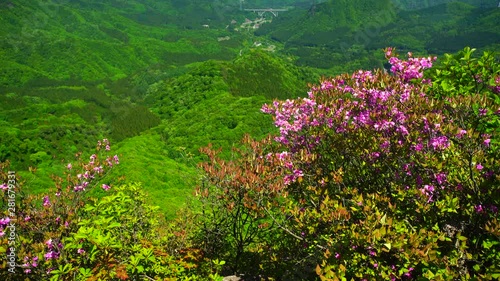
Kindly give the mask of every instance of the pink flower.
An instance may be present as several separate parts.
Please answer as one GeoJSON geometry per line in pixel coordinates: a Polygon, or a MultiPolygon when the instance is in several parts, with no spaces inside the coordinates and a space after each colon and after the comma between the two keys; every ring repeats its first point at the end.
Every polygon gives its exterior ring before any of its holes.
{"type": "Polygon", "coordinates": [[[284,183],[285,185],[289,185],[295,181],[295,179],[293,175],[285,175],[284,179],[284,183]]]}
{"type": "Polygon", "coordinates": [[[59,255],[58,253],[53,251],[50,251],[44,255],[45,259],[48,260],[52,259],[56,259],[60,256],[59,255]]]}
{"type": "Polygon", "coordinates": [[[80,247],[77,251],[78,254],[84,254],[85,252],[85,250],[81,248],[80,247]]]}
{"type": "Polygon", "coordinates": [[[73,169],[72,168],[72,164],[70,163],[68,164],[67,164],[66,168],[69,170],[73,169]]]}
{"type": "Polygon", "coordinates": [[[102,188],[107,191],[110,189],[110,186],[105,184],[104,185],[103,183],[102,188]]]}
{"type": "Polygon", "coordinates": [[[385,54],[386,58],[390,58],[392,56],[393,48],[389,47],[386,49],[386,50],[385,54]]]}
{"type": "Polygon", "coordinates": [[[423,144],[421,143],[417,143],[419,144],[413,145],[413,149],[416,151],[422,151],[423,147],[423,144]]]}
{"type": "Polygon", "coordinates": [[[450,144],[447,137],[445,136],[439,136],[441,137],[432,138],[430,142],[432,146],[435,150],[443,150],[449,147],[450,144]]]}
{"type": "Polygon", "coordinates": [[[405,273],[404,276],[410,278],[411,278],[411,272],[415,269],[411,267],[407,270],[409,271],[405,273]]]}
{"type": "Polygon", "coordinates": [[[467,131],[462,129],[457,133],[456,137],[459,138],[463,137],[467,132],[467,131]]]}
{"type": "Polygon", "coordinates": [[[335,253],[335,258],[338,259],[340,258],[340,254],[339,253],[335,253]]]}
{"type": "Polygon", "coordinates": [[[7,217],[3,219],[0,219],[0,225],[8,225],[10,221],[10,219],[11,218],[7,217]]]}
{"type": "Polygon", "coordinates": [[[45,196],[43,199],[43,206],[49,206],[51,205],[50,201],[49,196],[45,196]]]}
{"type": "Polygon", "coordinates": [[[490,143],[491,140],[489,139],[485,139],[483,142],[484,145],[488,147],[489,147],[490,143]]]}
{"type": "Polygon", "coordinates": [[[295,177],[303,177],[304,175],[302,170],[295,169],[293,172],[295,177]]]}
{"type": "Polygon", "coordinates": [[[95,172],[99,174],[103,172],[103,167],[101,166],[97,167],[94,167],[93,169],[95,172]]]}
{"type": "Polygon", "coordinates": [[[441,172],[436,175],[435,176],[436,180],[439,185],[441,185],[446,182],[447,178],[447,177],[446,173],[441,172]]]}
{"type": "Polygon", "coordinates": [[[53,242],[52,239],[50,239],[45,242],[45,243],[50,250],[53,246],[53,242]]]}
{"type": "Polygon", "coordinates": [[[110,146],[108,145],[106,145],[105,149],[106,151],[110,151],[110,146]]]}
{"type": "Polygon", "coordinates": [[[8,189],[8,185],[5,183],[1,185],[0,184],[0,189],[4,190],[8,189]]]}
{"type": "Polygon", "coordinates": [[[477,213],[481,213],[484,212],[484,209],[482,205],[480,204],[475,206],[475,210],[477,213]]]}
{"type": "Polygon", "coordinates": [[[479,162],[476,166],[477,171],[478,170],[482,170],[484,168],[479,162]]]}

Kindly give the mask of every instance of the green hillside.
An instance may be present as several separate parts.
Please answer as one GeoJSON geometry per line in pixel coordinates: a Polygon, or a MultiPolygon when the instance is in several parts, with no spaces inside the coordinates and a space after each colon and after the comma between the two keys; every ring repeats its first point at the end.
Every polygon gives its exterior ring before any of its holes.
{"type": "Polygon", "coordinates": [[[500,9],[489,6],[473,5],[460,2],[453,2],[436,5],[430,2],[421,9],[408,10],[410,3],[402,3],[387,1],[329,1],[318,4],[308,10],[298,9],[277,18],[272,23],[264,25],[255,33],[260,36],[266,36],[285,44],[284,51],[295,56],[298,65],[306,65],[329,69],[337,73],[346,69],[353,70],[363,67],[381,67],[380,49],[391,45],[402,51],[410,51],[420,54],[442,54],[446,52],[455,52],[471,45],[480,49],[499,49],[500,33],[497,27],[500,21],[500,9]]]}
{"type": "Polygon", "coordinates": [[[290,98],[305,94],[307,88],[307,84],[316,81],[320,77],[310,70],[297,68],[290,63],[265,51],[254,50],[229,62],[210,61],[192,65],[187,73],[177,77],[163,80],[150,86],[145,101],[163,120],[161,127],[163,137],[171,153],[171,157],[178,158],[180,148],[186,149],[190,153],[197,156],[199,148],[210,143],[222,147],[230,147],[239,141],[244,134],[248,133],[256,137],[262,137],[272,131],[272,126],[267,126],[262,124],[269,124],[269,116],[261,114],[260,109],[262,104],[276,98],[290,98]]]}
{"type": "Polygon", "coordinates": [[[235,55],[235,50],[218,44],[217,37],[229,35],[225,30],[203,29],[201,21],[193,30],[186,31],[182,25],[178,25],[178,16],[168,2],[148,1],[111,1],[106,3],[89,1],[52,1],[44,2],[23,0],[13,3],[7,2],[0,4],[1,17],[0,34],[0,58],[2,65],[0,76],[0,86],[23,85],[29,81],[44,79],[62,81],[73,79],[79,81],[95,81],[105,79],[115,80],[126,76],[140,69],[153,64],[170,65],[179,65],[211,58],[229,59],[235,55]]]}
{"type": "MultiPolygon", "coordinates": [[[[305,93],[308,84],[318,80],[319,76],[312,70],[293,66],[285,57],[273,55],[270,51],[249,47],[244,34],[230,33],[232,40],[219,42],[211,36],[228,33],[218,29],[181,30],[173,26],[140,22],[129,15],[139,7],[114,2],[96,9],[93,3],[81,1],[53,10],[57,18],[68,12],[84,18],[73,32],[59,31],[66,23],[60,18],[50,19],[40,30],[39,44],[31,47],[29,54],[23,49],[17,50],[18,54],[9,52],[20,46],[29,46],[28,41],[21,41],[22,45],[7,45],[3,54],[10,54],[11,61],[7,61],[0,69],[6,82],[1,86],[0,105],[0,127],[4,134],[0,135],[0,160],[11,160],[13,168],[20,171],[28,179],[30,192],[39,193],[52,186],[50,174],[58,174],[66,161],[70,162],[76,152],[91,150],[96,140],[106,137],[121,147],[127,144],[144,141],[162,147],[158,161],[176,165],[176,161],[195,166],[190,157],[199,160],[198,149],[210,143],[223,147],[230,147],[246,133],[261,137],[273,130],[268,117],[260,113],[261,105],[275,98],[291,98],[305,93]],[[120,42],[110,37],[108,33],[96,33],[92,41],[84,36],[85,26],[91,29],[88,35],[93,34],[92,28],[102,27],[114,19],[123,23],[123,35],[138,41],[133,45],[131,40],[120,42]],[[60,46],[53,45],[51,39],[59,36],[70,36],[81,52],[68,51],[80,64],[76,64],[61,53],[60,46]],[[6,73],[16,69],[9,66],[17,66],[33,70],[15,76],[18,80],[11,80],[6,73]],[[228,60],[210,60],[210,41],[223,51],[213,53],[213,57],[228,56],[228,60]],[[158,61],[156,57],[165,56],[169,49],[175,52],[164,61],[158,61]],[[144,56],[127,56],[124,52],[132,49],[144,56]],[[95,73],[87,77],[81,76],[88,70],[95,73]],[[103,25],[96,26],[91,23],[90,18],[103,25]],[[233,54],[237,50],[243,50],[240,57],[233,54]],[[157,34],[166,34],[165,38],[157,39],[157,34]],[[108,65],[117,64],[115,68],[104,68],[108,65]],[[112,49],[101,49],[109,43],[112,49]],[[43,76],[32,77],[35,71],[43,76]],[[37,169],[35,174],[26,171],[37,169]],[[107,56],[108,51],[117,55],[107,56]],[[24,55],[33,55],[25,60],[24,55]]],[[[164,177],[173,171],[156,168],[149,173],[141,173],[137,165],[147,152],[128,148],[123,155],[132,160],[116,173],[123,171],[128,181],[150,182],[147,191],[157,195],[175,190],[182,193],[167,204],[161,200],[156,202],[171,215],[189,196],[194,185],[185,181],[173,180],[177,176],[164,177]]],[[[29,5],[23,8],[28,13],[37,7],[29,5]]],[[[16,7],[2,6],[15,11],[16,7]]],[[[195,176],[194,170],[190,170],[191,176],[195,176]]]]}

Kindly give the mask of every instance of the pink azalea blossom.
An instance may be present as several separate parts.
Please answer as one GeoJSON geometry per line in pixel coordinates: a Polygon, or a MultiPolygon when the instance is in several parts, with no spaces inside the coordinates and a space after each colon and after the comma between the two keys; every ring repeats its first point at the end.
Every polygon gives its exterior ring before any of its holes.
{"type": "Polygon", "coordinates": [[[45,196],[43,199],[43,206],[50,206],[51,204],[49,197],[50,196],[45,196]]]}
{"type": "Polygon", "coordinates": [[[462,129],[460,130],[459,131],[456,136],[458,138],[460,138],[464,136],[467,132],[467,131],[462,129]]]}
{"type": "Polygon", "coordinates": [[[59,255],[58,253],[53,251],[50,251],[44,255],[45,259],[48,260],[52,259],[56,259],[60,256],[59,255]]]}
{"type": "Polygon", "coordinates": [[[491,139],[490,141],[489,137],[487,140],[486,138],[483,142],[484,145],[488,147],[489,147],[491,139]]]}
{"type": "Polygon", "coordinates": [[[11,220],[10,219],[9,217],[5,217],[7,218],[0,219],[0,226],[4,226],[9,224],[11,220]]]}

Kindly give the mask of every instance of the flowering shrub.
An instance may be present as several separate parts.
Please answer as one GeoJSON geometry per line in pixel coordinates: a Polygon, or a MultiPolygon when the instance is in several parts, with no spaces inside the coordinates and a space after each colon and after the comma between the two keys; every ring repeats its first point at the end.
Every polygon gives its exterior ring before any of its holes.
{"type": "MultiPolygon", "coordinates": [[[[77,162],[67,164],[64,177],[55,177],[55,190],[47,195],[29,196],[22,193],[22,181],[15,187],[17,194],[15,215],[8,210],[7,184],[1,184],[4,194],[2,204],[2,216],[0,220],[0,253],[7,255],[15,246],[15,267],[11,270],[6,269],[11,267],[3,260],[0,279],[5,280],[133,280],[159,278],[163,280],[199,280],[208,275],[210,280],[216,280],[218,267],[209,261],[205,261],[198,250],[190,247],[188,240],[189,230],[189,212],[181,220],[168,222],[159,214],[156,207],[152,207],[147,204],[147,197],[140,185],[134,184],[112,187],[107,184],[104,177],[109,169],[119,164],[119,156],[110,154],[110,144],[106,139],[98,142],[96,154],[92,154],[87,161],[80,161],[81,154],[77,154],[77,162]],[[6,227],[11,221],[15,221],[16,238],[12,245],[9,240],[6,227]],[[90,196],[89,191],[96,188],[103,189],[104,196],[97,198],[90,196]]],[[[8,163],[0,163],[0,182],[5,183],[10,179],[8,172],[8,163]]]]}
{"type": "MultiPolygon", "coordinates": [[[[499,127],[480,125],[494,123],[499,113],[493,100],[487,97],[497,88],[489,87],[484,92],[468,95],[449,95],[435,99],[436,90],[431,77],[424,78],[424,70],[430,68],[435,58],[413,58],[410,52],[408,60],[400,60],[392,49],[386,49],[386,55],[392,66],[390,74],[380,71],[361,71],[323,80],[320,85],[313,87],[306,98],[274,102],[261,110],[273,116],[280,133],[275,139],[276,143],[263,150],[264,154],[243,157],[231,162],[216,162],[217,171],[225,171],[224,180],[210,181],[219,190],[233,192],[238,183],[232,175],[242,167],[250,167],[254,171],[275,171],[275,181],[266,192],[265,200],[257,200],[263,188],[261,180],[245,184],[244,193],[253,201],[252,210],[261,221],[268,221],[269,227],[263,228],[269,240],[253,241],[256,249],[247,248],[268,257],[281,270],[277,275],[297,279],[310,279],[315,273],[323,280],[406,280],[418,278],[424,280],[452,280],[459,278],[494,279],[500,277],[500,226],[498,221],[500,201],[500,160],[496,142],[499,127]]],[[[216,198],[223,201],[220,205],[230,206],[236,202],[223,195],[216,198]]],[[[205,169],[210,178],[216,172],[205,169]]],[[[259,266],[265,268],[265,259],[259,266]]],[[[266,274],[273,276],[271,268],[266,274]]],[[[497,78],[483,77],[489,81],[497,78]]]]}
{"type": "Polygon", "coordinates": [[[325,256],[316,272],[324,277],[403,279],[413,276],[450,279],[462,276],[486,278],[497,272],[498,250],[498,227],[497,223],[499,200],[499,155],[490,142],[499,133],[477,125],[494,119],[495,105],[483,95],[447,97],[446,101],[435,100],[428,91],[432,81],[422,79],[422,71],[430,67],[434,58],[413,58],[403,61],[395,56],[392,49],[385,51],[391,64],[392,76],[381,72],[362,71],[326,80],[311,90],[308,98],[274,103],[263,108],[264,112],[273,114],[281,133],[277,139],[293,157],[285,181],[293,195],[290,211],[294,218],[287,228],[297,233],[306,232],[325,256]]]}
{"type": "MultiPolygon", "coordinates": [[[[110,147],[109,140],[105,139],[97,143],[96,154],[91,155],[88,161],[81,161],[81,153],[76,155],[76,161],[80,164],[76,165],[68,163],[63,177],[54,176],[55,188],[47,195],[27,195],[23,193],[22,187],[24,183],[20,182],[15,188],[17,194],[16,201],[16,211],[13,215],[6,212],[6,208],[2,209],[5,220],[16,220],[16,233],[19,237],[16,241],[16,255],[25,262],[15,271],[21,271],[28,276],[36,276],[43,279],[49,279],[51,273],[62,261],[65,251],[64,239],[76,227],[80,219],[79,212],[88,198],[88,191],[97,186],[111,167],[119,162],[118,156],[109,156],[110,147]]],[[[0,182],[6,182],[5,170],[8,166],[4,166],[0,182]]],[[[7,246],[7,238],[2,236],[1,245],[7,246]]],[[[7,206],[7,197],[3,196],[2,206],[7,206]]],[[[102,188],[107,189],[105,183],[102,188]]],[[[3,193],[8,194],[5,188],[3,193]]],[[[2,225],[0,230],[4,230],[2,225]]],[[[7,251],[11,248],[6,247],[7,251]]]]}

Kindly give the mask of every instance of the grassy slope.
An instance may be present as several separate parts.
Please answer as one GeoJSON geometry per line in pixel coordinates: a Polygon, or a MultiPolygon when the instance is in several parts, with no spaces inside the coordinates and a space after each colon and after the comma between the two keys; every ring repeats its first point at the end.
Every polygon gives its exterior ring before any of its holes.
{"type": "Polygon", "coordinates": [[[159,135],[153,132],[148,132],[136,137],[130,138],[116,145],[116,152],[120,157],[120,163],[109,175],[109,179],[115,179],[123,175],[126,182],[140,182],[145,190],[148,194],[152,204],[159,206],[164,213],[170,218],[174,216],[176,211],[188,201],[191,196],[198,179],[198,172],[193,163],[188,161],[188,165],[177,162],[168,158],[168,151],[166,146],[159,135]]]}
{"type": "MultiPolygon", "coordinates": [[[[271,117],[260,112],[262,104],[276,98],[290,98],[305,94],[307,83],[318,79],[314,74],[297,68],[264,51],[255,50],[231,62],[210,61],[192,65],[185,74],[151,85],[146,98],[153,110],[163,118],[162,124],[151,130],[142,132],[139,136],[127,138],[113,146],[114,152],[120,155],[121,163],[112,173],[109,178],[116,179],[123,175],[126,181],[141,182],[150,195],[153,203],[159,205],[170,217],[189,198],[197,179],[198,174],[194,164],[201,159],[197,149],[212,142],[215,146],[226,148],[226,157],[230,155],[228,148],[238,143],[244,133],[249,133],[258,138],[274,131],[271,117]],[[250,86],[253,80],[255,87],[250,86]]],[[[28,189],[32,192],[43,192],[46,188],[51,186],[48,174],[53,173],[59,174],[64,168],[64,161],[55,165],[48,159],[41,159],[36,175],[23,173],[30,183],[28,189]]],[[[68,101],[69,106],[85,106],[85,102],[68,101]]]]}
{"type": "Polygon", "coordinates": [[[178,158],[180,148],[196,156],[199,147],[204,146],[211,142],[216,146],[229,147],[238,142],[245,132],[257,137],[261,137],[273,131],[272,121],[270,117],[261,113],[260,109],[263,103],[268,102],[275,98],[284,99],[306,94],[307,83],[317,81],[318,76],[304,69],[300,70],[289,63],[264,51],[254,50],[230,62],[210,61],[194,65],[190,71],[183,75],[156,83],[151,86],[146,100],[150,105],[164,120],[161,129],[162,135],[171,153],[171,157],[178,158]]]}

